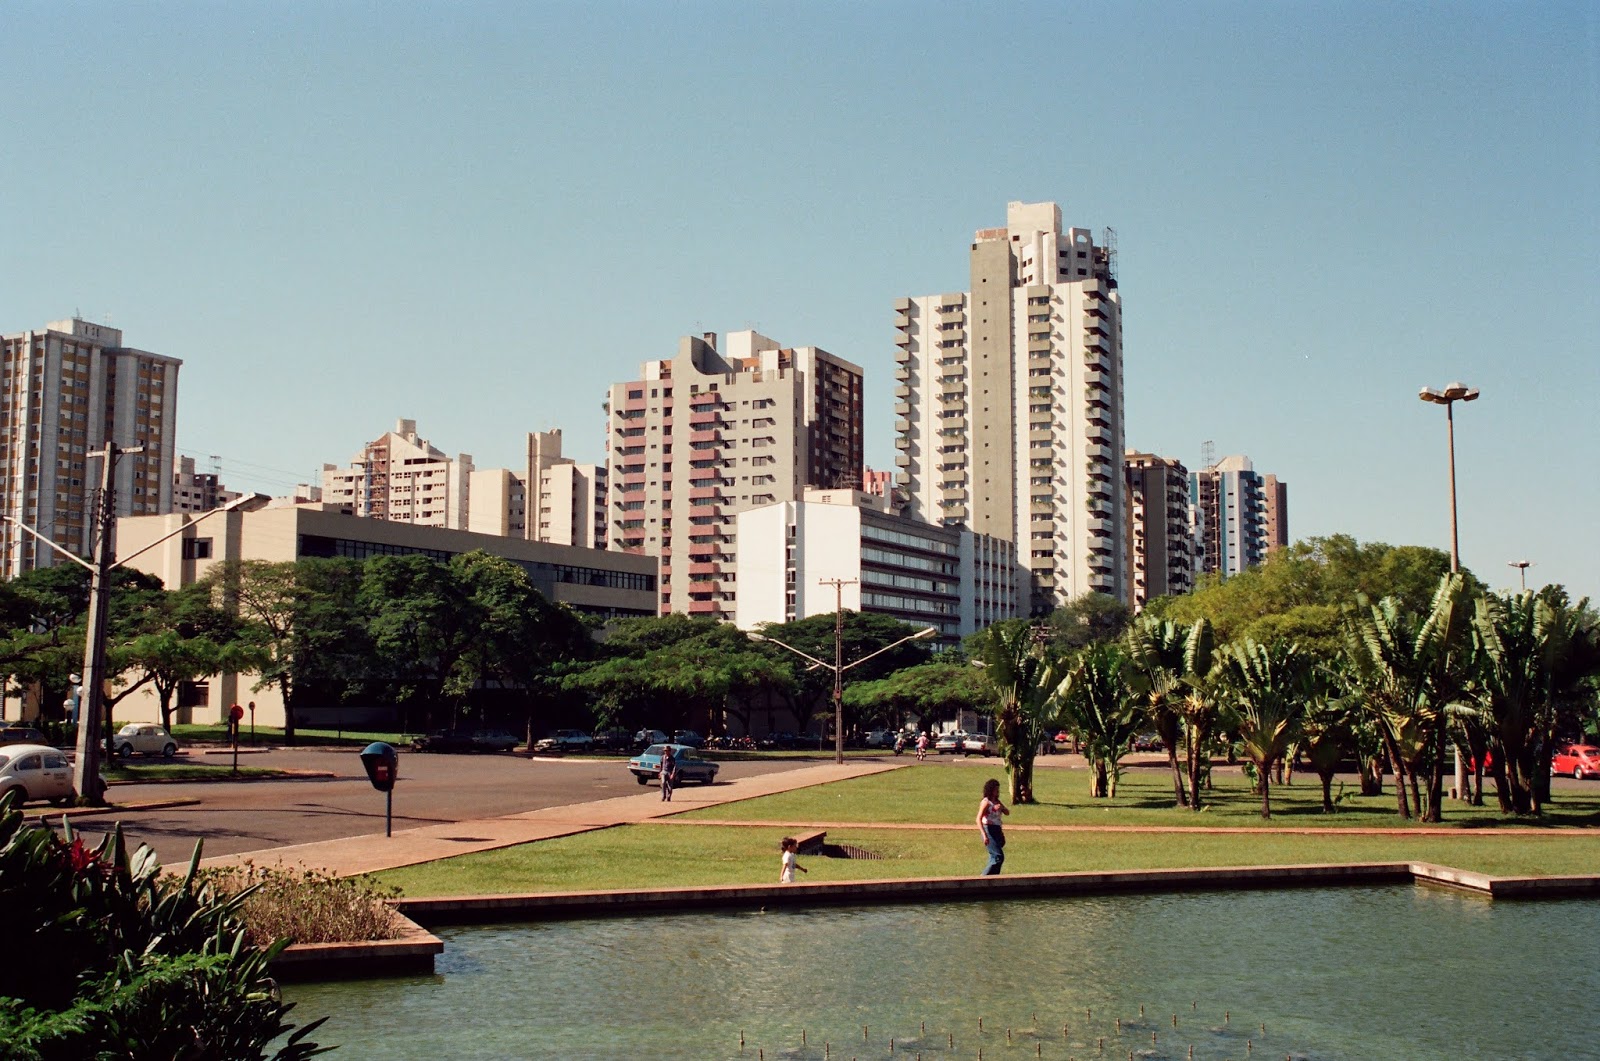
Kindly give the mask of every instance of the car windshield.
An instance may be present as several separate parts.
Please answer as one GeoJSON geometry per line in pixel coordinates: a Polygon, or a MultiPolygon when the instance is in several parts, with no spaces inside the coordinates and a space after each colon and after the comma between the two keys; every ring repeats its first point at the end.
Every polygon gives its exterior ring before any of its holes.
{"type": "Polygon", "coordinates": [[[665,750],[666,746],[661,744],[654,744],[647,748],[644,755],[658,756],[662,755],[665,750]]]}

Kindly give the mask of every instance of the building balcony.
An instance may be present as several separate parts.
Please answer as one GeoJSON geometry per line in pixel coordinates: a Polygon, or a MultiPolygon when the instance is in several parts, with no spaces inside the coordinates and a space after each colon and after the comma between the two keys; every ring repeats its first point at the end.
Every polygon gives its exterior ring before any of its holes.
{"type": "Polygon", "coordinates": [[[899,382],[904,383],[908,381],[910,376],[910,368],[908,364],[902,362],[896,365],[894,372],[894,378],[899,382]]]}
{"type": "Polygon", "coordinates": [[[723,572],[720,562],[715,561],[707,561],[703,562],[691,560],[688,569],[688,573],[696,584],[696,588],[699,588],[699,583],[695,576],[719,575],[723,572]]]}
{"type": "Polygon", "coordinates": [[[698,505],[690,507],[689,515],[691,520],[703,518],[719,518],[722,514],[721,508],[713,505],[698,505]]]}
{"type": "Polygon", "coordinates": [[[712,502],[718,504],[724,503],[729,499],[723,493],[721,487],[697,487],[690,490],[690,502],[712,502]]]}
{"type": "Polygon", "coordinates": [[[1102,444],[1092,444],[1085,447],[1085,455],[1091,463],[1107,463],[1113,460],[1115,454],[1109,446],[1102,444]]]}
{"type": "Polygon", "coordinates": [[[902,430],[894,440],[894,444],[897,449],[905,450],[910,448],[911,441],[902,430]]]}
{"type": "Polygon", "coordinates": [[[722,602],[708,599],[691,599],[688,604],[688,613],[692,615],[712,615],[719,614],[723,611],[722,602]]]}

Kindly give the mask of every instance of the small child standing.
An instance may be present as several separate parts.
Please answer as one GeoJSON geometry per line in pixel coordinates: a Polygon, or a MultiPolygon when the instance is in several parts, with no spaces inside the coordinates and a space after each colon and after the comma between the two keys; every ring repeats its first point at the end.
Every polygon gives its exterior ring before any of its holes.
{"type": "Polygon", "coordinates": [[[799,865],[797,859],[798,845],[796,840],[791,837],[786,837],[781,840],[780,848],[782,852],[781,860],[780,883],[795,883],[795,873],[797,869],[804,874],[808,872],[805,867],[799,865]]]}

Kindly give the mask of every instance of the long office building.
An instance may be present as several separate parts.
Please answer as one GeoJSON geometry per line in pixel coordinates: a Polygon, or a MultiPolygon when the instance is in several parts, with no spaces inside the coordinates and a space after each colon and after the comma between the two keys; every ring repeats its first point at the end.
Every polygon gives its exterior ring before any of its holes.
{"type": "Polygon", "coordinates": [[[741,585],[734,620],[741,629],[753,629],[765,623],[783,623],[844,609],[885,614],[919,627],[933,626],[946,644],[1017,614],[1014,551],[1010,542],[957,527],[946,527],[895,514],[888,497],[860,491],[807,489],[799,501],[782,501],[739,513],[737,551],[741,585]]]}
{"type": "MultiPolygon", "coordinates": [[[[159,577],[168,588],[177,588],[201,579],[213,565],[232,560],[292,561],[304,558],[340,557],[359,560],[386,555],[422,555],[443,561],[475,549],[516,562],[545,597],[602,619],[656,614],[657,596],[657,563],[655,558],[353,516],[331,506],[307,505],[218,513],[202,518],[186,513],[118,520],[118,550],[129,556],[176,529],[181,532],[136,557],[130,566],[159,577]]],[[[254,689],[252,675],[222,674],[180,690],[180,721],[217,722],[233,702],[257,704],[256,721],[266,726],[283,724],[283,703],[274,688],[254,689]]],[[[154,697],[134,696],[117,709],[123,720],[156,718],[154,697]]],[[[314,722],[319,705],[310,704],[303,722],[314,722]]]]}
{"type": "Polygon", "coordinates": [[[747,509],[799,498],[805,486],[852,489],[862,481],[862,369],[817,347],[790,348],[748,329],[728,334],[720,351],[715,333],[681,339],[676,357],[643,364],[639,380],[613,385],[608,396],[609,548],[660,557],[661,610],[733,619],[736,597],[735,516],[747,509]]]}
{"type": "Polygon", "coordinates": [[[1089,591],[1127,599],[1125,490],[1122,467],[1124,431],[1121,304],[1110,237],[1097,243],[1089,229],[1063,227],[1056,203],[1009,203],[1006,227],[978,230],[970,249],[970,290],[896,300],[896,424],[900,485],[909,493],[911,514],[930,522],[969,529],[1014,543],[1026,580],[1021,599],[1032,614],[1043,614],[1089,591]]]}
{"type": "MultiPolygon", "coordinates": [[[[90,456],[111,442],[123,449],[142,449],[120,457],[112,472],[117,516],[165,513],[173,504],[179,359],[125,347],[121,330],[75,318],[46,324],[45,328],[0,336],[0,502],[7,517],[30,526],[71,552],[88,556],[102,466],[100,458],[90,456]]],[[[58,562],[56,554],[8,522],[0,522],[0,572],[7,578],[58,562]]]]}
{"type": "Polygon", "coordinates": [[[1130,451],[1125,456],[1125,477],[1128,511],[1128,541],[1129,607],[1138,612],[1153,598],[1185,593],[1193,588],[1194,566],[1194,545],[1189,516],[1189,472],[1178,459],[1130,451]]]}

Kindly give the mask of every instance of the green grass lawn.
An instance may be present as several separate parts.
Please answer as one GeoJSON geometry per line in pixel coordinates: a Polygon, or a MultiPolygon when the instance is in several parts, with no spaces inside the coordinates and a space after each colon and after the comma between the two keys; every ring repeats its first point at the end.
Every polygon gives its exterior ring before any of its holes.
{"type": "Polygon", "coordinates": [[[108,781],[195,780],[232,780],[242,777],[284,777],[295,776],[280,770],[255,767],[240,767],[236,773],[229,764],[159,763],[126,765],[120,762],[102,768],[102,776],[108,781]]]}
{"type": "MultiPolygon", "coordinates": [[[[1550,835],[1503,834],[1496,826],[1535,824],[1501,817],[1496,809],[1449,805],[1443,826],[1415,826],[1404,837],[1341,833],[1340,828],[1401,826],[1390,796],[1342,801],[1336,814],[1321,814],[1319,785],[1303,783],[1274,789],[1274,819],[1261,822],[1259,801],[1236,772],[1218,772],[1211,811],[1175,811],[1165,773],[1141,768],[1125,775],[1116,801],[1088,799],[1086,770],[1039,770],[1036,791],[1042,803],[1016,808],[1008,825],[1249,826],[1244,833],[1034,832],[1012,828],[1006,870],[1015,873],[1367,861],[1428,861],[1496,875],[1591,873],[1600,871],[1600,829],[1573,835],[1600,816],[1600,790],[1562,795],[1545,822],[1550,835]],[[1262,826],[1316,826],[1310,835],[1265,832],[1262,826]]],[[[761,883],[777,878],[778,840],[794,827],[654,823],[623,827],[449,859],[377,875],[412,896],[761,883]]],[[[676,820],[726,820],[863,824],[829,831],[829,843],[853,845],[880,857],[868,859],[809,858],[810,881],[977,874],[986,860],[972,820],[984,779],[1001,774],[996,763],[916,767],[690,812],[676,820]],[[954,824],[954,830],[875,830],[874,824],[954,824]]]]}
{"type": "MultiPolygon", "coordinates": [[[[405,747],[417,735],[388,731],[376,731],[299,728],[296,732],[296,744],[304,746],[352,746],[361,747],[376,740],[405,747]]],[[[228,728],[221,724],[186,724],[173,726],[172,733],[179,741],[216,744],[229,744],[228,728]]],[[[270,744],[280,746],[286,743],[282,727],[257,726],[254,732],[253,743],[260,745],[270,744]]],[[[240,729],[240,748],[250,747],[253,742],[247,718],[240,729]]]]}
{"type": "MultiPolygon", "coordinates": [[[[1008,838],[1006,873],[1373,861],[1427,861],[1498,875],[1589,873],[1600,871],[1600,836],[1501,836],[1468,834],[1385,837],[1337,835],[1223,834],[1034,833],[1013,831],[1008,838]]],[[[775,882],[778,873],[780,827],[642,825],[622,827],[464,856],[376,874],[380,884],[397,886],[410,897],[775,882]]],[[[986,855],[975,829],[951,831],[829,830],[829,843],[850,844],[880,857],[871,859],[802,858],[808,882],[979,874],[986,855]]]]}
{"type": "MultiPolygon", "coordinates": [[[[1035,770],[1035,804],[1013,808],[1010,824],[1224,827],[1413,828],[1424,830],[1493,828],[1502,824],[1555,828],[1600,825],[1600,782],[1575,791],[1561,789],[1541,820],[1504,818],[1490,791],[1483,808],[1447,800],[1443,824],[1423,825],[1398,818],[1392,783],[1381,797],[1361,797],[1354,785],[1347,785],[1333,815],[1322,813],[1320,784],[1314,775],[1300,774],[1293,785],[1270,787],[1272,819],[1260,818],[1261,802],[1236,768],[1214,770],[1214,789],[1206,794],[1207,808],[1199,812],[1175,808],[1170,776],[1164,768],[1138,767],[1125,771],[1115,800],[1089,798],[1089,771],[1040,767],[1035,770]]],[[[984,780],[994,776],[1007,786],[1000,761],[913,767],[691,812],[684,817],[742,821],[929,823],[966,822],[974,817],[984,780]]]]}

